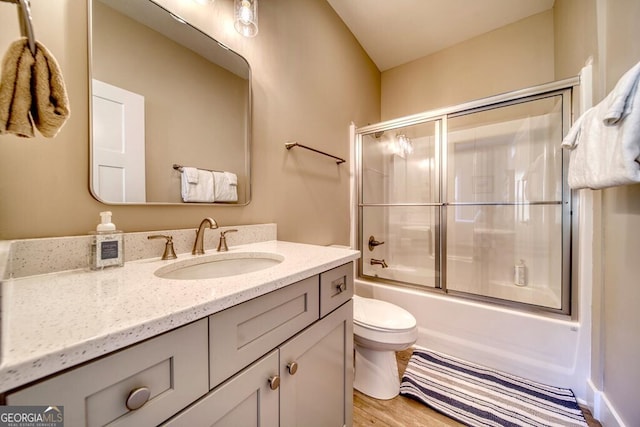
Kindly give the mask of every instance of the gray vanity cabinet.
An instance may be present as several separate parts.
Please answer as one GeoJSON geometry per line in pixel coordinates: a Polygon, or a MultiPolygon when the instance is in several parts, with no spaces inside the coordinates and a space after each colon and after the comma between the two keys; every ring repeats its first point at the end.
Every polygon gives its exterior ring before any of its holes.
{"type": "Polygon", "coordinates": [[[196,426],[235,427],[239,426],[326,427],[352,426],[352,380],[353,376],[352,341],[352,302],[349,301],[327,316],[304,330],[217,387],[199,401],[165,424],[171,427],[196,426]]]}
{"type": "Polygon", "coordinates": [[[169,426],[274,426],[339,427],[352,425],[353,339],[353,275],[352,262],[236,305],[193,323],[163,334],[19,390],[7,393],[6,400],[8,405],[64,405],[65,426],[145,426],[163,424],[169,426]]]}

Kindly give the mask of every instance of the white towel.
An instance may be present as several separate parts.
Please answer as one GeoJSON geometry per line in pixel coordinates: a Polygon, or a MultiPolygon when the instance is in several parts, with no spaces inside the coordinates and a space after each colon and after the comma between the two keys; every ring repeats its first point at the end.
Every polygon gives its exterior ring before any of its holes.
{"type": "Polygon", "coordinates": [[[181,191],[182,195],[182,200],[185,202],[189,202],[212,203],[214,200],[214,181],[212,172],[203,170],[197,169],[198,178],[197,179],[197,183],[189,183],[185,173],[181,173],[182,180],[181,178],[182,187],[181,191]]]}
{"type": "Polygon", "coordinates": [[[193,167],[183,167],[182,170],[183,176],[189,184],[197,184],[199,181],[198,177],[199,177],[198,169],[193,167]]]}
{"type": "Polygon", "coordinates": [[[637,87],[640,76],[640,68],[637,64],[621,78],[616,87],[603,101],[588,110],[576,121],[563,141],[561,146],[571,149],[568,181],[571,188],[587,188],[598,189],[640,182],[640,100],[640,92],[637,87]]]}
{"type": "Polygon", "coordinates": [[[214,180],[214,200],[217,202],[235,202],[238,200],[237,189],[237,176],[230,172],[213,172],[214,180]]]}
{"type": "Polygon", "coordinates": [[[608,108],[604,118],[604,124],[608,126],[616,125],[631,113],[634,94],[636,93],[636,88],[640,79],[640,62],[623,75],[614,89],[608,97],[608,108]]]}

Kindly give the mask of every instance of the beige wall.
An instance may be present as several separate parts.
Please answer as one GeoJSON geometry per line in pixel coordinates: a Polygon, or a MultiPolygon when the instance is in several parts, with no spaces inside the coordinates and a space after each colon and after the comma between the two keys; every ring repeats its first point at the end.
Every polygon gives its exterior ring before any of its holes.
{"type": "MultiPolygon", "coordinates": [[[[603,425],[614,425],[619,421],[629,426],[640,424],[640,408],[637,403],[637,385],[640,381],[640,336],[637,331],[640,324],[640,312],[636,306],[640,298],[639,275],[637,257],[640,252],[640,185],[627,185],[593,192],[595,205],[594,214],[594,271],[591,381],[598,390],[604,393],[611,407],[620,417],[615,421],[608,410],[604,412],[603,425]]],[[[594,57],[594,102],[598,102],[612,90],[620,77],[640,60],[640,29],[637,24],[637,18],[640,14],[640,3],[636,0],[556,0],[556,73],[560,77],[576,73],[590,55],[594,57]]]]}
{"type": "MultiPolygon", "coordinates": [[[[637,304],[640,300],[640,269],[637,264],[640,251],[640,184],[607,189],[602,192],[603,242],[603,312],[602,327],[604,366],[603,373],[604,385],[603,390],[625,424],[631,426],[640,425],[640,407],[638,403],[638,384],[640,380],[640,311],[637,304]]],[[[601,80],[607,94],[611,91],[620,77],[640,60],[640,28],[637,21],[640,16],[640,3],[636,0],[607,0],[602,2],[606,15],[601,43],[606,48],[603,57],[607,60],[601,67],[603,76],[601,80]]]]}
{"type": "MultiPolygon", "coordinates": [[[[252,162],[253,200],[247,207],[141,206],[106,206],[93,199],[88,191],[89,151],[86,1],[82,0],[33,1],[32,12],[36,35],[55,55],[64,73],[72,109],[72,117],[54,140],[39,138],[28,140],[0,135],[0,239],[79,235],[95,228],[100,210],[112,209],[117,226],[125,231],[195,227],[204,216],[212,216],[222,225],[277,222],[279,239],[320,244],[349,243],[349,166],[298,148],[288,153],[283,146],[287,140],[296,140],[348,159],[348,125],[352,120],[359,125],[379,121],[380,73],[327,3],[322,1],[272,0],[261,2],[259,11],[260,33],[255,39],[244,39],[234,31],[231,20],[233,4],[232,0],[219,0],[208,6],[177,0],[165,0],[161,2],[246,57],[252,66],[254,107],[252,162]]],[[[0,1],[0,46],[7,46],[19,33],[14,5],[0,1]]]]}
{"type": "Polygon", "coordinates": [[[479,36],[433,54],[382,73],[382,119],[386,120],[435,109],[548,82],[554,80],[554,63],[553,11],[547,11],[479,36]]]}

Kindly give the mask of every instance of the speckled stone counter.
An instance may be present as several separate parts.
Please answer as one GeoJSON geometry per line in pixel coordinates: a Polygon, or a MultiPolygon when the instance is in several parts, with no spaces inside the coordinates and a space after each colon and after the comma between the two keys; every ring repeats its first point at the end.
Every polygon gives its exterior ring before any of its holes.
{"type": "MultiPolygon", "coordinates": [[[[246,253],[265,252],[285,258],[281,263],[260,271],[222,278],[202,280],[173,280],[156,277],[153,272],[164,266],[194,258],[192,254],[181,254],[177,260],[162,261],[158,258],[143,259],[127,263],[124,267],[93,271],[82,269],[8,279],[2,282],[2,324],[0,372],[0,392],[6,391],[181,326],[237,304],[283,287],[358,258],[359,252],[349,249],[301,244],[273,240],[230,246],[228,253],[246,253]]],[[[205,256],[217,256],[215,250],[209,245],[205,256]]]]}

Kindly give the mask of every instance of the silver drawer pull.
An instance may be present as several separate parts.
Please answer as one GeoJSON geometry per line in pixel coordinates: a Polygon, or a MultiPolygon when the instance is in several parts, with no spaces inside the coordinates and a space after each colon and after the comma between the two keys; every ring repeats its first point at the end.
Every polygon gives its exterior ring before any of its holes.
{"type": "Polygon", "coordinates": [[[293,375],[297,372],[298,366],[297,362],[294,361],[287,364],[287,368],[290,375],[293,375]]]}
{"type": "Polygon", "coordinates": [[[341,281],[340,283],[336,285],[336,287],[339,293],[346,291],[347,287],[345,281],[341,281]]]}
{"type": "Polygon", "coordinates": [[[273,376],[268,379],[269,385],[272,390],[275,390],[279,388],[280,382],[280,377],[277,375],[273,376]]]}
{"type": "Polygon", "coordinates": [[[141,387],[135,389],[131,391],[126,401],[126,407],[130,410],[136,410],[140,408],[148,401],[150,396],[150,392],[149,388],[145,387],[141,387]]]}

